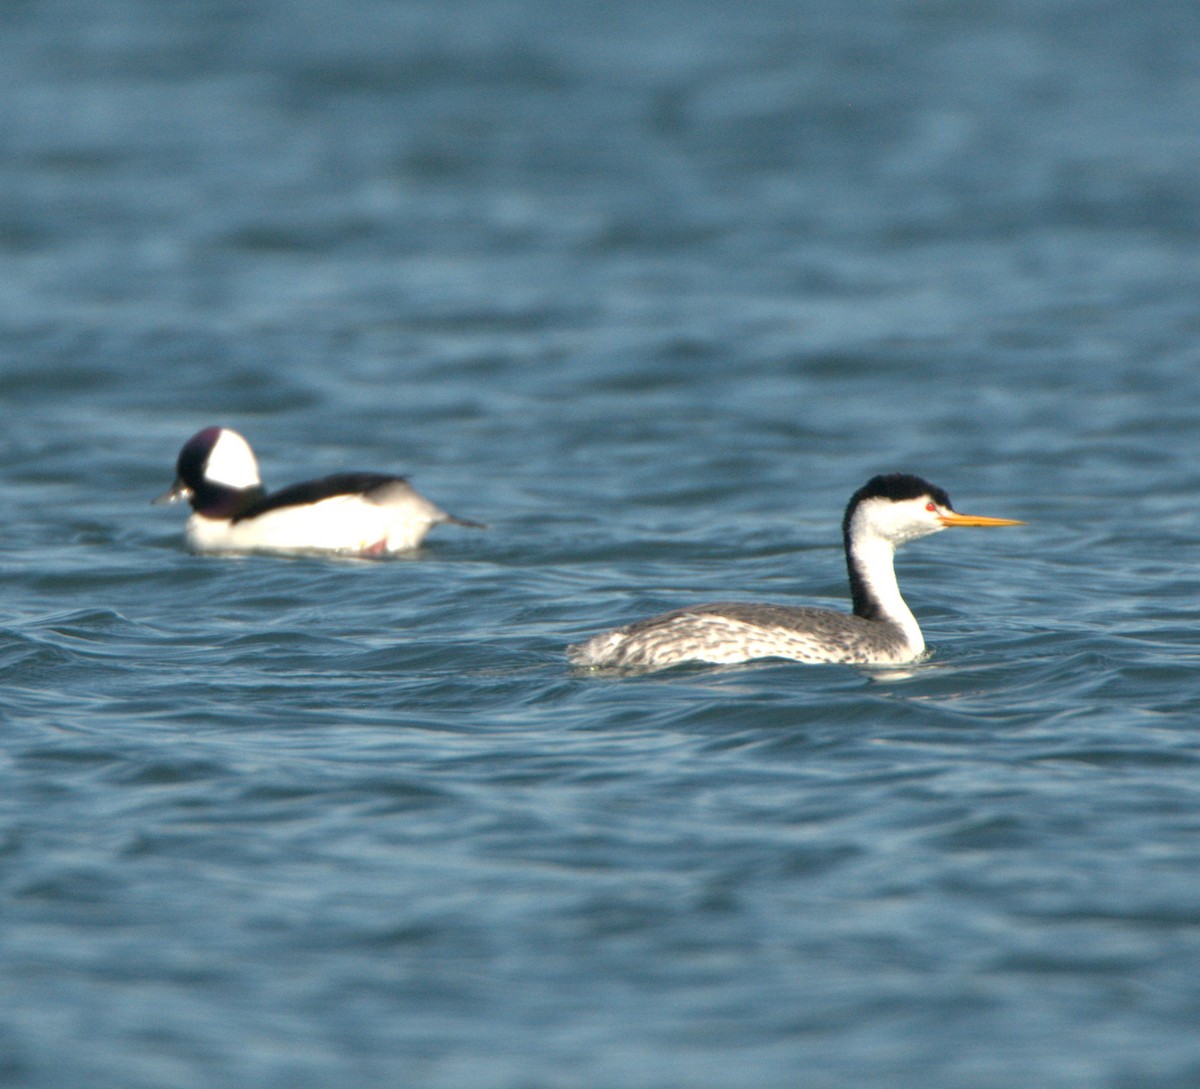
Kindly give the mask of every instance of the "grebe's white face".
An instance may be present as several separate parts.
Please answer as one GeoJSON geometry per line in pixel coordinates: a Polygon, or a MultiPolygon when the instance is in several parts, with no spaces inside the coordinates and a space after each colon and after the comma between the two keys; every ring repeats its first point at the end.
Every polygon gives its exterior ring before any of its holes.
{"type": "Polygon", "coordinates": [[[861,556],[882,548],[892,550],[903,543],[953,527],[1022,525],[1018,520],[960,514],[951,507],[949,497],[944,491],[916,478],[902,474],[873,478],[854,498],[848,528],[849,546],[861,556]]]}
{"type": "Polygon", "coordinates": [[[873,497],[860,503],[854,514],[851,525],[851,536],[855,539],[869,537],[889,542],[895,547],[908,541],[954,527],[980,527],[1022,525],[1020,520],[961,514],[938,502],[927,494],[914,499],[892,500],[881,497],[873,497]]]}
{"type": "Polygon", "coordinates": [[[205,477],[208,481],[237,489],[242,489],[257,486],[261,483],[257,462],[252,450],[246,440],[235,431],[223,428],[205,463],[205,477]]]}
{"type": "Polygon", "coordinates": [[[956,517],[950,509],[940,505],[927,495],[911,499],[897,500],[875,497],[862,501],[855,510],[851,524],[851,537],[856,538],[868,536],[884,540],[895,546],[943,530],[954,522],[946,520],[956,517]]]}

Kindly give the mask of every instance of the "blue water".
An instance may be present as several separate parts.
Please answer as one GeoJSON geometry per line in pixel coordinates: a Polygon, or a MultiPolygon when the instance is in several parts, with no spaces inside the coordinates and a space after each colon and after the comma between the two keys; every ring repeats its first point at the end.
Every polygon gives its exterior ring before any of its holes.
{"type": "Polygon", "coordinates": [[[1200,531],[1200,187],[1200,8],[1182,0],[1143,5],[1007,0],[988,3],[426,2],[48,0],[0,8],[0,503],[0,1084],[18,1089],[170,1089],[419,1086],[435,1089],[1013,1089],[1190,1089],[1200,1083],[1200,531]],[[875,471],[914,470],[947,488],[962,511],[1027,519],[1025,529],[946,533],[901,552],[900,581],[935,653],[911,670],[874,672],[773,662],[618,678],[572,674],[563,647],[593,632],[689,601],[729,597],[845,607],[838,525],[846,497],[875,471]],[[187,436],[217,422],[245,432],[273,486],[353,467],[403,472],[446,509],[490,523],[487,534],[444,526],[415,557],[382,562],[196,558],[183,549],[182,511],[152,507],[187,436]]]}

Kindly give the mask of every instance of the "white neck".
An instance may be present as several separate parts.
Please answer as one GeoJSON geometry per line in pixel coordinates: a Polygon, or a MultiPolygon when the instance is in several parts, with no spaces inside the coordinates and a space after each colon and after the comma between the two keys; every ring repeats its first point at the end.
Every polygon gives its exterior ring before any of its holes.
{"type": "Polygon", "coordinates": [[[903,631],[914,653],[920,653],[925,647],[924,639],[916,619],[901,596],[894,568],[894,546],[889,540],[869,534],[853,542],[850,549],[850,558],[860,578],[863,589],[876,605],[883,618],[898,625],[903,631]]]}

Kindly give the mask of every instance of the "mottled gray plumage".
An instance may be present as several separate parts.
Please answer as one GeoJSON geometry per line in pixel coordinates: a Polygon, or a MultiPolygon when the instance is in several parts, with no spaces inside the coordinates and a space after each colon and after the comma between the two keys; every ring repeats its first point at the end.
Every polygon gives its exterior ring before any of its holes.
{"type": "Polygon", "coordinates": [[[690,661],[732,663],[767,657],[785,658],[808,663],[865,663],[909,660],[911,656],[903,628],[889,621],[865,619],[852,614],[811,607],[796,607],[750,602],[719,602],[687,607],[641,621],[595,637],[568,650],[570,660],[576,665],[601,665],[608,668],[661,668],[690,661]]]}

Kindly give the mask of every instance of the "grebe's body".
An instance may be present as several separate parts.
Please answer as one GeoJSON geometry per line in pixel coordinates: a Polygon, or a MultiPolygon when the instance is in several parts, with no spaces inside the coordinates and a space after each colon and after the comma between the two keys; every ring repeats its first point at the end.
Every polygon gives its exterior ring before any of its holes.
{"type": "Polygon", "coordinates": [[[894,550],[904,542],[955,526],[994,526],[1023,524],[1014,520],[957,514],[944,490],[908,474],[877,475],[852,496],[843,519],[843,534],[854,609],[848,614],[826,609],[740,602],[720,602],[682,608],[605,633],[567,650],[572,663],[582,666],[652,670],[687,662],[734,663],[773,657],[811,663],[894,664],[914,661],[926,651],[919,624],[901,596],[894,570],[894,550]]]}
{"type": "Polygon", "coordinates": [[[434,525],[449,523],[478,527],[477,523],[453,517],[414,490],[404,478],[377,473],[341,473],[286,487],[270,494],[263,489],[254,453],[240,433],[212,426],[192,437],[178,455],[176,483],[159,501],[172,502],[186,498],[194,509],[185,529],[188,546],[197,552],[329,552],[353,555],[380,555],[415,549],[434,525]]]}

